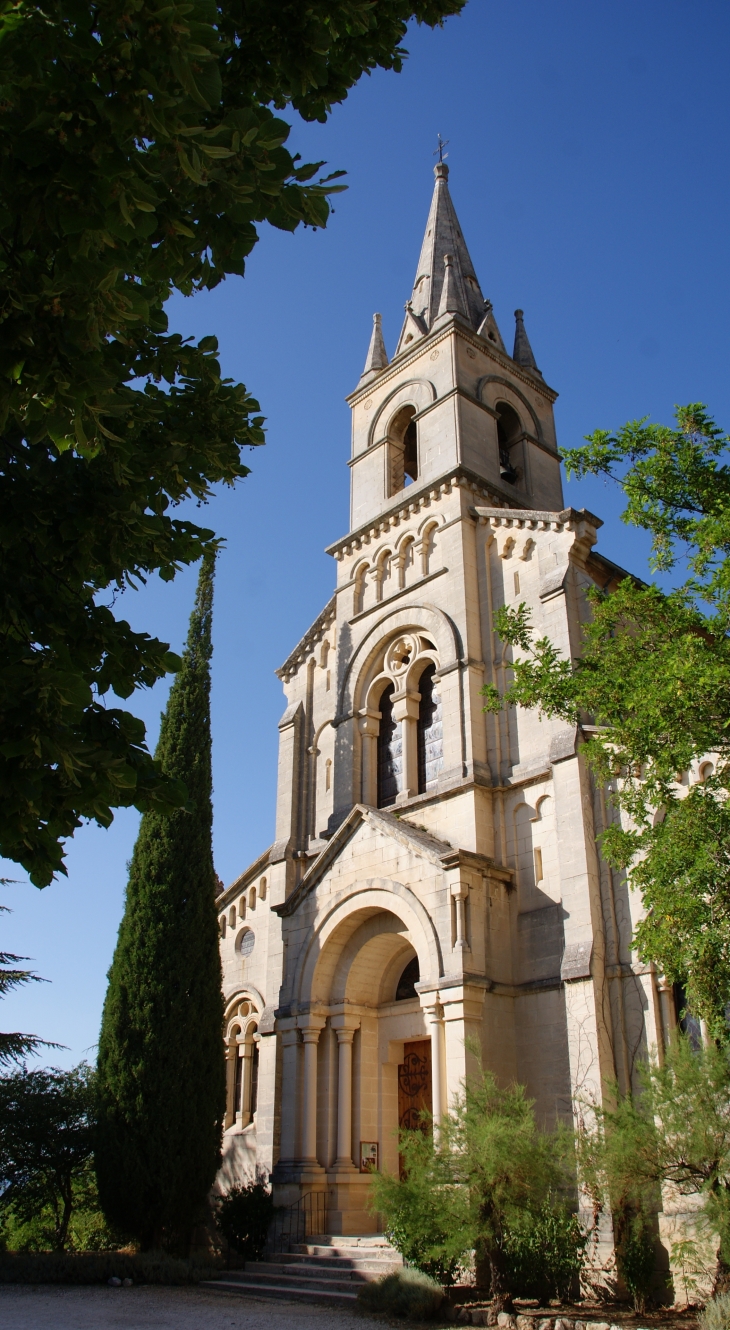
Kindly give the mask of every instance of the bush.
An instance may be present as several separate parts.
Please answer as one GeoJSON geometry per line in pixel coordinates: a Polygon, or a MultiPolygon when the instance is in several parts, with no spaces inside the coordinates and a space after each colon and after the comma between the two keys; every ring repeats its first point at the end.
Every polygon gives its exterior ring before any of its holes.
{"type": "Polygon", "coordinates": [[[60,1284],[75,1285],[106,1284],[111,1277],[132,1279],[135,1284],[184,1285],[215,1277],[217,1271],[211,1262],[199,1262],[173,1258],[163,1253],[134,1254],[118,1252],[81,1253],[77,1254],[55,1252],[43,1253],[29,1252],[13,1253],[1,1252],[0,1257],[0,1284],[60,1284]]]}
{"type": "Polygon", "coordinates": [[[468,1196],[464,1187],[453,1181],[449,1160],[434,1149],[432,1138],[417,1130],[401,1132],[400,1145],[402,1164],[402,1176],[375,1173],[372,1178],[370,1206],[383,1216],[385,1236],[408,1263],[443,1284],[453,1284],[457,1269],[465,1260],[473,1244],[468,1223],[468,1196]]]}
{"type": "Polygon", "coordinates": [[[215,1214],[216,1224],[222,1235],[237,1252],[246,1259],[258,1260],[265,1249],[268,1232],[274,1213],[273,1198],[265,1183],[260,1179],[247,1185],[233,1187],[218,1201],[215,1214]]]}
{"type": "Polygon", "coordinates": [[[423,1321],[433,1319],[439,1314],[445,1298],[444,1291],[440,1284],[420,1270],[405,1268],[400,1271],[384,1276],[378,1281],[365,1284],[358,1291],[358,1304],[370,1312],[380,1312],[412,1320],[423,1321]]]}
{"type": "Polygon", "coordinates": [[[698,1321],[700,1330],[730,1330],[730,1293],[725,1293],[711,1299],[699,1316],[698,1321]]]}
{"type": "Polygon", "coordinates": [[[653,1286],[656,1262],[654,1230],[651,1220],[643,1209],[634,1212],[628,1212],[618,1226],[618,1239],[616,1247],[616,1262],[619,1273],[633,1300],[635,1311],[644,1312],[647,1298],[653,1286]]]}
{"type": "Polygon", "coordinates": [[[554,1297],[564,1301],[570,1297],[582,1267],[587,1236],[575,1215],[548,1199],[535,1213],[525,1210],[512,1217],[506,1232],[505,1243],[509,1284],[523,1297],[538,1298],[542,1303],[554,1297]]]}

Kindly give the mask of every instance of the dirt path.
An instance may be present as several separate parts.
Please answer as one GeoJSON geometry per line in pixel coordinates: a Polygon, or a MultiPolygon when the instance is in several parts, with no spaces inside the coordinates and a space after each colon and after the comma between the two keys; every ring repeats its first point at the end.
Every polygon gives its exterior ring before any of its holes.
{"type": "Polygon", "coordinates": [[[383,1330],[383,1323],[339,1307],[313,1306],[303,1308],[297,1303],[213,1293],[193,1288],[143,1287],[127,1289],[122,1288],[0,1285],[0,1326],[15,1330],[357,1330],[383,1330]]]}

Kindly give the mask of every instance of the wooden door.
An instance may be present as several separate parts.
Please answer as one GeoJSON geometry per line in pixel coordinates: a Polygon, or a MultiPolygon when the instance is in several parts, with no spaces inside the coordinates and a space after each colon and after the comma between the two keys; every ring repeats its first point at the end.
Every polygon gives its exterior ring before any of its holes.
{"type": "Polygon", "coordinates": [[[427,1039],[404,1044],[404,1062],[398,1066],[398,1110],[399,1126],[402,1130],[419,1128],[430,1132],[430,1124],[424,1124],[420,1115],[425,1108],[430,1114],[432,1106],[431,1041],[427,1039]]]}

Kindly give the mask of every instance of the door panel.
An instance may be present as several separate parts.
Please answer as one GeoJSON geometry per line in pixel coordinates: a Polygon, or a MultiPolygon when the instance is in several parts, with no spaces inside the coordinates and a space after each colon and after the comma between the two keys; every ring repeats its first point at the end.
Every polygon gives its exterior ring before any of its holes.
{"type": "Polygon", "coordinates": [[[427,1039],[404,1044],[404,1062],[398,1066],[398,1108],[399,1128],[404,1129],[414,1129],[419,1128],[430,1133],[430,1124],[423,1124],[420,1114],[425,1108],[430,1114],[432,1107],[431,1055],[431,1041],[427,1039]]]}

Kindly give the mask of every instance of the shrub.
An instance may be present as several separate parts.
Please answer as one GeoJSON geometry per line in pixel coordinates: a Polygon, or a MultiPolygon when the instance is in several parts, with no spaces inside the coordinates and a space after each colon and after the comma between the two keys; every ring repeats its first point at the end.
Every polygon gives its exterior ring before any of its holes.
{"type": "Polygon", "coordinates": [[[701,1313],[698,1319],[700,1330],[730,1330],[730,1292],[712,1298],[701,1313]]]}
{"type": "Polygon", "coordinates": [[[265,1249],[268,1232],[274,1213],[273,1198],[265,1183],[260,1179],[247,1185],[233,1187],[217,1203],[215,1217],[217,1226],[223,1236],[240,1255],[249,1260],[258,1260],[265,1249]]]}
{"type": "Polygon", "coordinates": [[[544,1302],[554,1297],[564,1301],[570,1297],[582,1267],[587,1236],[576,1217],[549,1197],[535,1213],[525,1209],[512,1217],[506,1232],[505,1243],[509,1284],[523,1297],[535,1297],[544,1302]]]}
{"type": "Polygon", "coordinates": [[[568,1130],[558,1126],[552,1131],[543,1130],[537,1122],[533,1102],[519,1084],[502,1087],[492,1073],[484,1069],[467,1081],[448,1115],[441,1120],[440,1149],[451,1158],[454,1175],[464,1183],[468,1193],[478,1284],[489,1283],[497,1311],[509,1307],[512,1297],[521,1291],[514,1281],[507,1250],[509,1233],[518,1227],[525,1212],[538,1216],[546,1206],[551,1209],[551,1197],[562,1194],[573,1185],[574,1164],[572,1138],[568,1130]]]}
{"type": "Polygon", "coordinates": [[[0,1283],[41,1284],[51,1283],[73,1285],[106,1284],[111,1277],[132,1279],[135,1284],[181,1285],[197,1283],[201,1280],[214,1277],[217,1272],[212,1262],[200,1262],[173,1258],[163,1253],[130,1254],[125,1252],[63,1253],[58,1252],[42,1253],[29,1252],[13,1253],[2,1252],[0,1256],[0,1283]]]}
{"type": "Polygon", "coordinates": [[[651,1220],[642,1208],[633,1212],[629,1212],[617,1226],[618,1236],[616,1247],[616,1260],[618,1270],[638,1312],[645,1311],[647,1298],[653,1285],[656,1262],[654,1232],[651,1220]]]}
{"type": "Polygon", "coordinates": [[[434,1149],[432,1138],[418,1130],[401,1132],[400,1143],[402,1166],[401,1176],[374,1173],[371,1186],[370,1207],[383,1216],[385,1234],[390,1242],[409,1264],[447,1285],[453,1283],[456,1271],[473,1244],[468,1218],[468,1199],[465,1188],[453,1180],[450,1160],[434,1149]]]}
{"type": "Polygon", "coordinates": [[[378,1281],[365,1284],[358,1291],[358,1303],[366,1310],[421,1321],[433,1319],[438,1315],[445,1298],[443,1287],[432,1278],[420,1270],[405,1268],[400,1271],[384,1276],[378,1281]]]}

